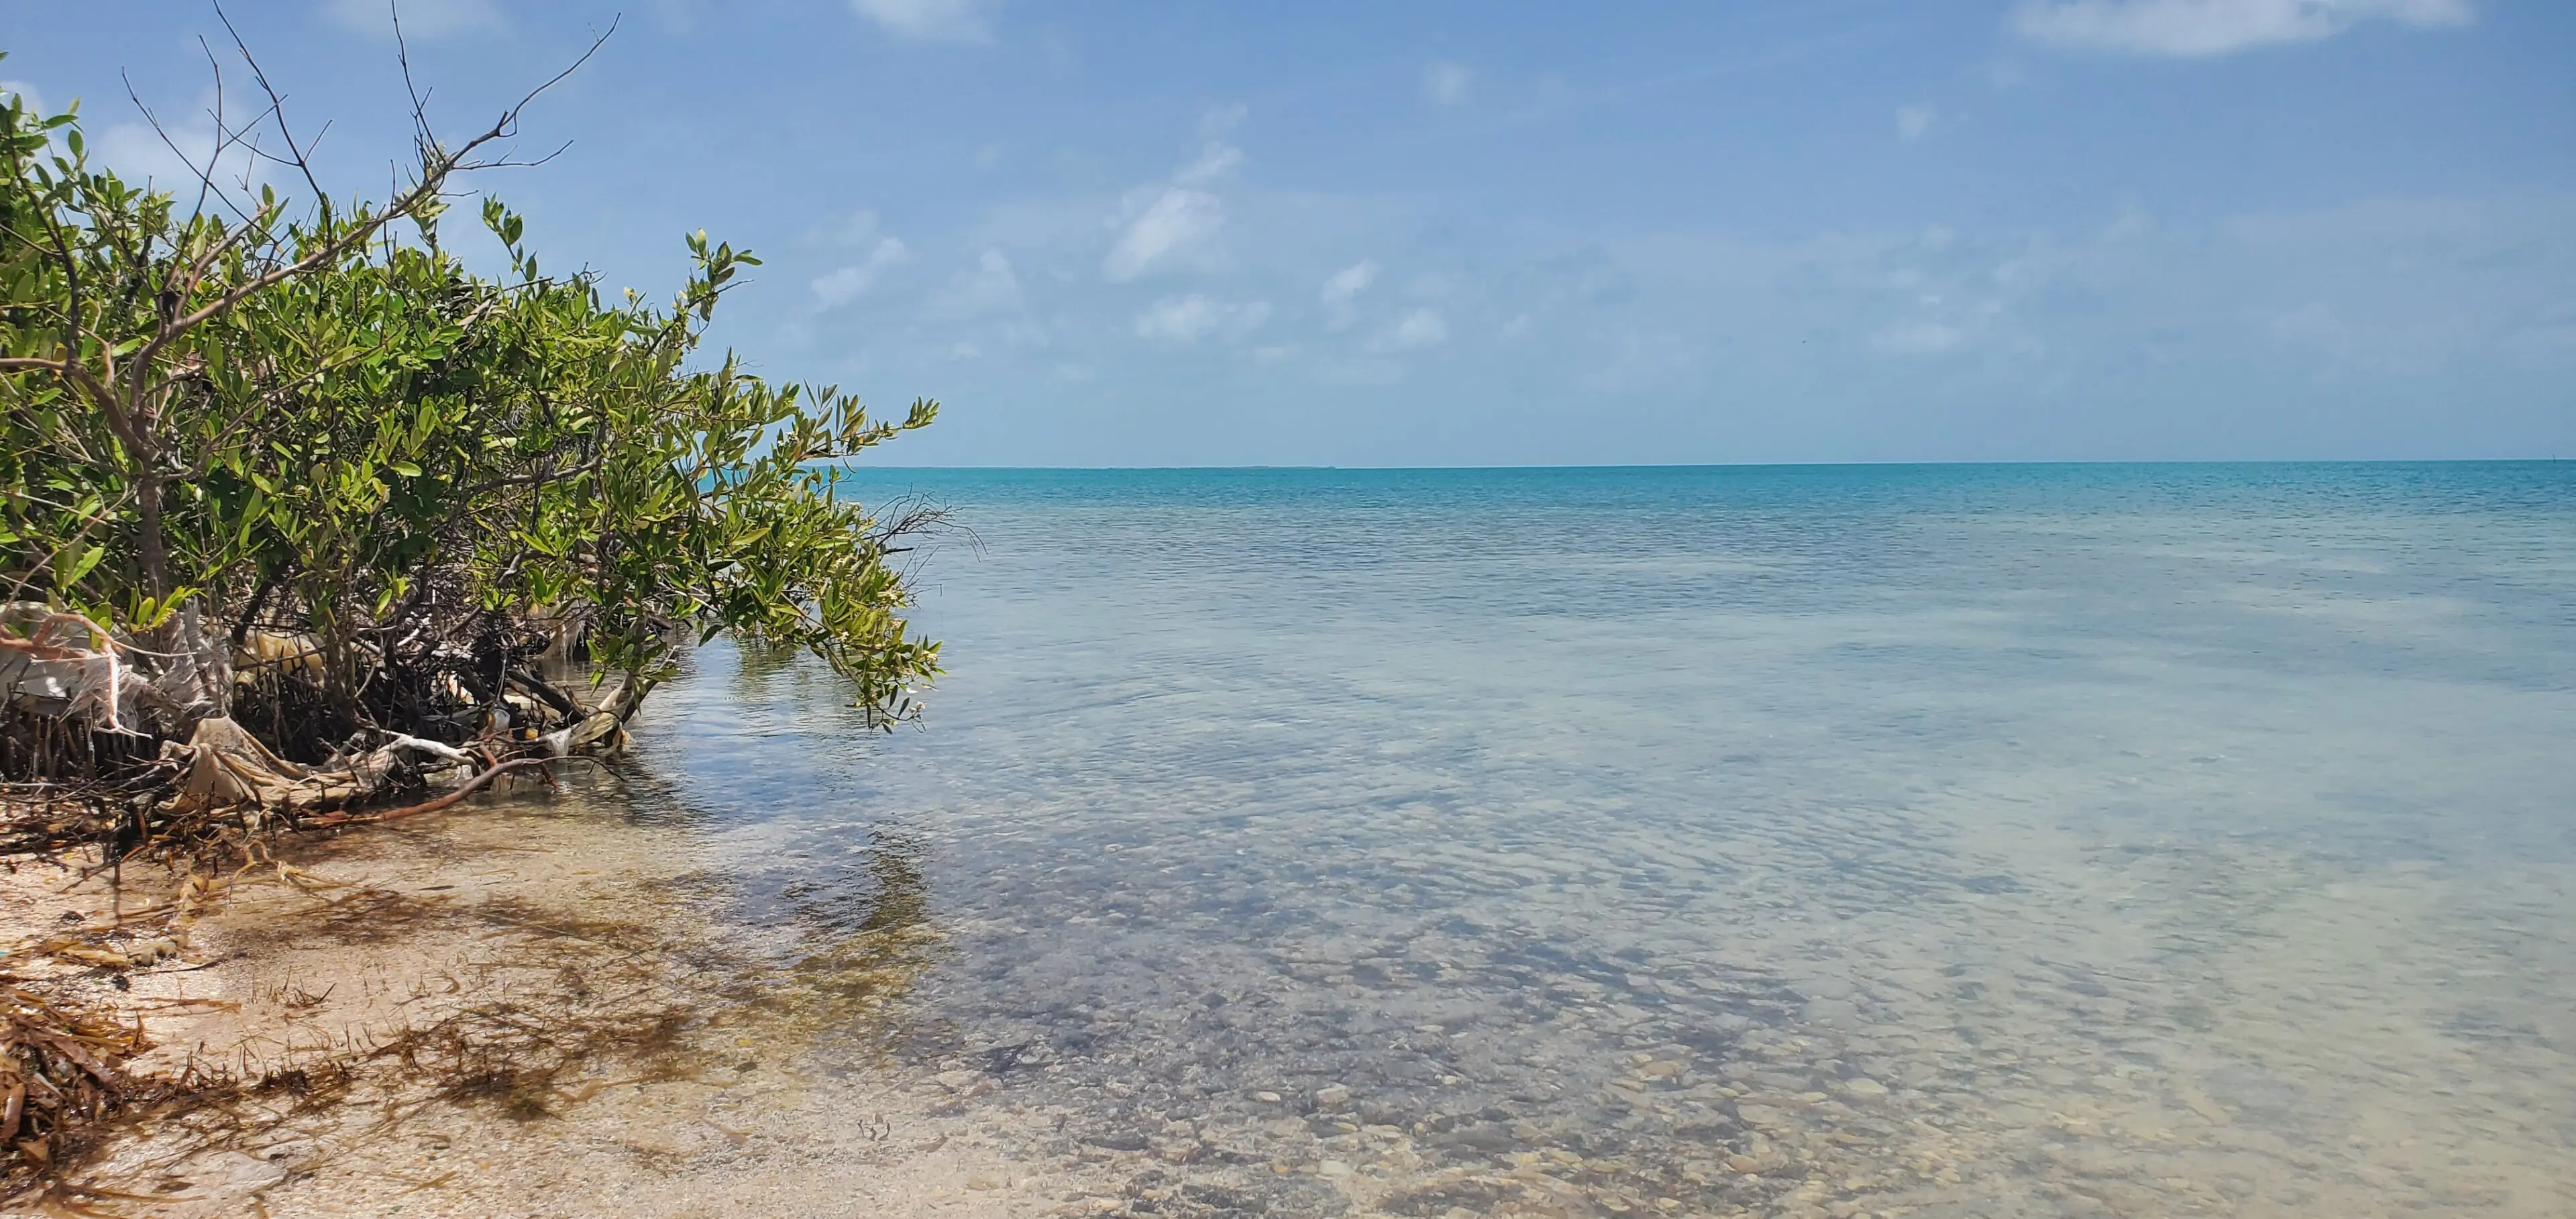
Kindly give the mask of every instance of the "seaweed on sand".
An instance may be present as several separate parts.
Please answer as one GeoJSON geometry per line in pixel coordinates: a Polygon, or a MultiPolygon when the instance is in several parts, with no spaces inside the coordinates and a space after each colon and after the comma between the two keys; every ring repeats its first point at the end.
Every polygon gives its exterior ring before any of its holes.
{"type": "Polygon", "coordinates": [[[0,1144],[10,1152],[0,1163],[0,1183],[20,1186],[76,1152],[85,1129],[137,1099],[140,1089],[119,1067],[145,1047],[140,1027],[122,1024],[104,1005],[38,992],[31,981],[14,975],[0,975],[0,1144]]]}

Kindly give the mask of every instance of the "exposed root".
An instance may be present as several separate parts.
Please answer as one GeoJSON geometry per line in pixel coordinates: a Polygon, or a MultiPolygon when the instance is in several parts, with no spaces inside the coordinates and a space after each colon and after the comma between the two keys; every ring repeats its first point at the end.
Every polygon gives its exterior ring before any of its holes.
{"type": "Polygon", "coordinates": [[[455,804],[492,783],[504,774],[515,770],[542,767],[552,758],[519,758],[486,769],[444,795],[416,804],[369,814],[352,814],[336,810],[300,823],[300,828],[329,828],[338,826],[379,822],[439,811],[455,804]]]}

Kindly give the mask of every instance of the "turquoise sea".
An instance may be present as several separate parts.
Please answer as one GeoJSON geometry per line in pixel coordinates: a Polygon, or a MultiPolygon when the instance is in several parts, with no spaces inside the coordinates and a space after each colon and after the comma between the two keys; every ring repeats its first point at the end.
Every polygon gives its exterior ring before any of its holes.
{"type": "Polygon", "coordinates": [[[872,736],[817,665],[712,645],[649,707],[636,752],[649,812],[694,819],[734,854],[728,916],[755,930],[919,926],[932,944],[884,1025],[824,1051],[991,1082],[960,1103],[1058,1116],[1022,1155],[1145,1165],[1169,1215],[2576,1215],[2576,463],[849,472],[862,498],[926,495],[970,530],[917,553],[923,629],[946,644],[923,724],[872,736]]]}

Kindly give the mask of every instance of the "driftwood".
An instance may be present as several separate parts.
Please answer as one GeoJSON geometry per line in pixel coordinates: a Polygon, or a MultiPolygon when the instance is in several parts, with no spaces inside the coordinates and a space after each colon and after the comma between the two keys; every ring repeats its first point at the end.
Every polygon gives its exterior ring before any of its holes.
{"type": "Polygon", "coordinates": [[[171,816],[197,814],[230,808],[292,814],[345,805],[386,793],[404,760],[415,755],[471,767],[474,759],[463,751],[435,741],[399,734],[380,748],[319,767],[304,767],[278,758],[229,716],[200,720],[187,744],[165,742],[161,757],[179,766],[177,790],[162,810],[171,816]]]}
{"type": "Polygon", "coordinates": [[[548,758],[519,758],[503,762],[479,773],[445,794],[416,804],[372,813],[355,815],[340,811],[330,812],[302,824],[312,828],[381,822],[438,811],[453,805],[507,773],[518,769],[542,767],[554,759],[548,758]]]}

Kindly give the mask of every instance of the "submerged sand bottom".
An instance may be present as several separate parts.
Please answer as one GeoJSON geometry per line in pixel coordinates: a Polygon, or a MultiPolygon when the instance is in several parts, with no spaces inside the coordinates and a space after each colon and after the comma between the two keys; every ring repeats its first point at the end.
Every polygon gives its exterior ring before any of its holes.
{"type": "MultiPolygon", "coordinates": [[[[1754,841],[1704,866],[1738,871],[1637,918],[1599,871],[1456,842],[1383,860],[1357,849],[1295,882],[1300,917],[1229,931],[1242,906],[1193,901],[1208,884],[1150,885],[1205,841],[1104,847],[1088,874],[1031,851],[1049,884],[980,903],[1011,918],[932,917],[923,854],[862,827],[788,836],[667,819],[609,791],[493,800],[446,817],[355,832],[239,875],[175,960],[126,973],[159,1048],[148,1066],[272,1081],[228,1104],[145,1122],[79,1178],[129,1196],[86,1199],[100,1213],[143,1215],[766,1215],[1779,1216],[1786,1219],[2120,1215],[2566,1214],[2564,941],[2517,930],[2567,926],[2568,873],[2550,862],[2482,874],[2476,903],[2417,867],[2333,872],[2254,844],[2224,850],[2103,850],[2032,823],[1953,843],[1970,881],[1910,905],[1875,899],[1894,864],[1819,876],[1754,841]],[[1392,872],[1421,900],[1411,913],[1358,899],[1392,872]],[[2193,906],[2146,900],[2188,888],[2193,906]]],[[[1644,826],[1594,836],[1614,862],[1679,850],[1644,826]]],[[[110,896],[94,886],[52,900],[99,924],[110,896]]],[[[1863,837],[1865,827],[1811,818],[1799,835],[1863,837]]],[[[159,900],[131,875],[126,910],[159,900]]],[[[1257,826],[1226,841],[1264,849],[1257,826]]]]}
{"type": "MultiPolygon", "coordinates": [[[[1004,1148],[1059,1116],[1024,1107],[960,1104],[976,1084],[883,1056],[871,1030],[934,950],[917,926],[881,925],[809,935],[747,934],[722,922],[723,882],[705,870],[688,828],[631,824],[614,798],[528,796],[304,846],[235,877],[221,903],[186,929],[182,956],[125,975],[156,1047],[138,1067],[164,1075],[206,1070],[264,1084],[221,1104],[140,1119],[73,1180],[91,1191],[65,1195],[98,1212],[143,1215],[1023,1215],[1115,1209],[1115,1189],[1059,1164],[1042,1174],[1016,1166],[1004,1148]]],[[[28,866],[16,879],[18,922],[41,922],[56,905],[96,919],[157,904],[169,879],[128,872],[122,893],[28,866]]]]}

